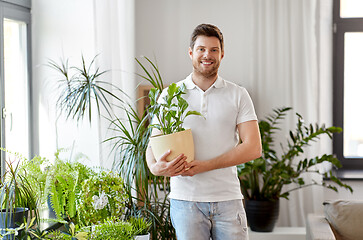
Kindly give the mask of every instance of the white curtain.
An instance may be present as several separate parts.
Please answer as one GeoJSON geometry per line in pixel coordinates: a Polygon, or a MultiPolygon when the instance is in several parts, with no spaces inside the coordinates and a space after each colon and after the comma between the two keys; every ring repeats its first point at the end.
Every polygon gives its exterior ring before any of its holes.
{"type": "MultiPolygon", "coordinates": [[[[253,93],[256,110],[260,119],[265,117],[273,108],[285,106],[292,107],[294,111],[300,113],[308,123],[325,123],[329,126],[332,122],[332,56],[331,52],[332,46],[332,0],[253,0],[254,16],[253,27],[254,31],[253,42],[253,58],[251,62],[252,72],[252,78],[254,82],[253,93]]],[[[313,187],[295,191],[290,196],[290,201],[282,200],[280,204],[280,214],[278,225],[285,226],[304,226],[307,213],[320,211],[322,207],[323,195],[322,187],[313,187]]],[[[323,153],[331,153],[331,140],[323,139],[319,143],[308,149],[306,157],[319,155],[323,153]]],[[[292,114],[286,120],[285,124],[282,128],[286,134],[278,137],[284,144],[289,129],[294,129],[296,118],[292,114]]],[[[313,179],[317,181],[322,181],[321,177],[310,175],[305,177],[307,181],[313,179]]]]}
{"type": "MultiPolygon", "coordinates": [[[[131,98],[123,99],[131,102],[135,100],[135,63],[134,59],[135,55],[135,4],[134,0],[93,0],[94,5],[95,47],[95,52],[99,55],[97,59],[97,65],[102,70],[110,70],[106,75],[106,80],[121,89],[131,98]]],[[[109,143],[103,143],[101,142],[110,137],[112,133],[108,130],[110,121],[101,117],[99,128],[100,148],[99,165],[102,167],[111,168],[113,160],[111,153],[111,147],[109,143]]],[[[123,111],[118,108],[114,108],[116,116],[121,117],[123,111]]],[[[120,98],[125,97],[118,91],[114,91],[120,98]]],[[[116,100],[112,103],[120,105],[116,100]]],[[[107,112],[103,112],[103,116],[107,116],[107,112]]]]}

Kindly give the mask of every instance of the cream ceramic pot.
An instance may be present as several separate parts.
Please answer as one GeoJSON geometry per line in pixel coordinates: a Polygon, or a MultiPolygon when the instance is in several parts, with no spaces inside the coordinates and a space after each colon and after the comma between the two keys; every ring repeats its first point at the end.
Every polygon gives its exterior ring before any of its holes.
{"type": "Polygon", "coordinates": [[[191,128],[186,130],[166,135],[155,136],[150,138],[150,143],[154,156],[158,161],[164,153],[170,149],[171,151],[170,155],[165,160],[170,161],[174,159],[179,155],[183,153],[187,158],[187,162],[190,162],[194,160],[194,143],[191,128]]]}

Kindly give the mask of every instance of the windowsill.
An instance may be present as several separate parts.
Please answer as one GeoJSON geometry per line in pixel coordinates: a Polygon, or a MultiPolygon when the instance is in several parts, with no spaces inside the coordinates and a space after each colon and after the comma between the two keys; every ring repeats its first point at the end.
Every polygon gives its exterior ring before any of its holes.
{"type": "MultiPolygon", "coordinates": [[[[345,180],[363,180],[363,170],[353,170],[339,169],[339,170],[335,172],[336,176],[340,179],[345,180]]],[[[328,181],[329,179],[324,178],[324,180],[328,181]]]]}

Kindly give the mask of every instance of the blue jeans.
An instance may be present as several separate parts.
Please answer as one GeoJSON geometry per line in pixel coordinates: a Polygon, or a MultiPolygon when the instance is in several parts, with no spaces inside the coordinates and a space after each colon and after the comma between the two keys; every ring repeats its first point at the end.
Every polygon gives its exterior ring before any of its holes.
{"type": "Polygon", "coordinates": [[[248,232],[246,215],[242,204],[242,200],[235,200],[219,202],[195,202],[170,199],[170,212],[172,223],[176,231],[177,239],[182,240],[248,240],[248,232]]]}

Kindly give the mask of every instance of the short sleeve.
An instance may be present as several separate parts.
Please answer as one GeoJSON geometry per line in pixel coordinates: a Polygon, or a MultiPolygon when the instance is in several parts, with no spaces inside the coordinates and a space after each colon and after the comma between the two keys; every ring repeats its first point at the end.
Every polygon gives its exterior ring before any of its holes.
{"type": "Polygon", "coordinates": [[[237,124],[253,120],[258,120],[257,117],[252,100],[246,89],[241,87],[240,91],[239,100],[239,107],[237,119],[237,124]]]}

